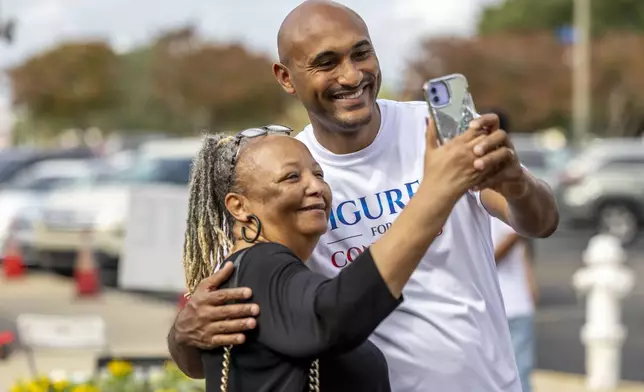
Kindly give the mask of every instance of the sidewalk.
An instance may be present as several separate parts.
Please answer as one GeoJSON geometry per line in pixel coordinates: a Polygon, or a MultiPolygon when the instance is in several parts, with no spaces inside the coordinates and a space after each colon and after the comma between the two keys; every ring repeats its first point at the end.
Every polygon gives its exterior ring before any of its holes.
{"type": "MultiPolygon", "coordinates": [[[[585,386],[584,376],[547,371],[536,371],[533,377],[533,382],[534,392],[587,392],[588,390],[585,386]]],[[[644,392],[644,384],[640,383],[623,382],[621,386],[612,392],[644,392]]]]}
{"type": "MultiPolygon", "coordinates": [[[[0,314],[3,319],[14,320],[20,313],[33,313],[75,315],[89,314],[102,316],[106,323],[111,352],[118,355],[139,355],[162,356],[167,355],[165,339],[168,330],[176,314],[176,305],[114,290],[105,291],[100,298],[78,300],[74,299],[74,289],[70,280],[50,275],[33,274],[26,278],[18,281],[0,281],[0,314]]],[[[87,352],[73,352],[44,351],[37,352],[36,361],[38,368],[44,372],[59,370],[88,372],[92,371],[97,353],[87,352]]],[[[552,372],[538,371],[534,377],[534,392],[585,392],[583,376],[563,374],[552,372]]],[[[8,361],[0,362],[0,392],[6,392],[15,379],[30,376],[27,360],[21,351],[12,355],[8,361]]],[[[644,384],[636,384],[624,383],[623,387],[614,392],[644,392],[644,384]]]]}
{"type": "MultiPolygon", "coordinates": [[[[177,306],[137,295],[111,290],[103,292],[101,296],[95,299],[76,299],[72,280],[50,275],[32,274],[21,280],[4,281],[0,277],[0,317],[13,322],[22,313],[69,315],[99,315],[104,319],[110,354],[128,356],[167,356],[166,336],[177,310],[177,306]]],[[[55,370],[90,372],[94,369],[95,360],[100,353],[88,351],[68,351],[38,350],[36,354],[36,363],[39,370],[45,373],[55,370]]],[[[27,359],[22,352],[15,352],[8,361],[0,362],[0,392],[5,392],[16,379],[30,376],[27,359]]]]}

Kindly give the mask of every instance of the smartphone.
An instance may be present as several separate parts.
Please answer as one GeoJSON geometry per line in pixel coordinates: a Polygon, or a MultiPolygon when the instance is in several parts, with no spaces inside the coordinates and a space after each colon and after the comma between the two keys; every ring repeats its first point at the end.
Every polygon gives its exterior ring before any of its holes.
{"type": "Polygon", "coordinates": [[[440,143],[442,144],[467,130],[470,122],[474,119],[481,116],[476,111],[471,94],[470,94],[467,80],[465,76],[460,74],[449,75],[429,80],[423,86],[424,95],[429,107],[430,115],[436,126],[437,134],[440,143]]]}

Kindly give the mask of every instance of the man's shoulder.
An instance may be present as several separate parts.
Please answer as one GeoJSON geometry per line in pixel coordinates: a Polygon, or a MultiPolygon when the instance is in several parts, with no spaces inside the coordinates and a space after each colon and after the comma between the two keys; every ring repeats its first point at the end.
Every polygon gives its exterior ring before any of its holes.
{"type": "Polygon", "coordinates": [[[428,106],[426,102],[422,101],[399,101],[384,99],[379,99],[378,103],[382,111],[386,112],[386,116],[399,116],[408,117],[427,116],[428,112],[428,106]]]}
{"type": "Polygon", "coordinates": [[[308,136],[308,134],[312,132],[312,126],[313,125],[309,124],[305,127],[295,135],[295,138],[301,141],[305,142],[308,136]]]}
{"type": "MultiPolygon", "coordinates": [[[[412,129],[419,131],[425,131],[425,119],[429,114],[427,102],[417,101],[396,101],[383,99],[378,101],[381,110],[383,122],[383,126],[389,128],[394,128],[398,130],[405,129],[404,135],[408,135],[412,129]]],[[[397,132],[401,135],[403,133],[397,132]]]]}
{"type": "Polygon", "coordinates": [[[421,101],[414,101],[416,100],[408,101],[404,101],[385,99],[378,99],[377,101],[381,107],[382,106],[393,107],[402,110],[415,110],[422,109],[427,110],[428,106],[427,102],[421,101]]]}
{"type": "MultiPolygon", "coordinates": [[[[382,116],[383,126],[387,129],[416,129],[425,131],[424,119],[429,115],[427,102],[421,101],[399,101],[384,99],[377,100],[382,116]],[[413,124],[422,124],[415,128],[413,124]]],[[[316,140],[313,132],[313,128],[310,123],[302,129],[295,137],[309,147],[313,146],[316,140]]]]}
{"type": "MultiPolygon", "coordinates": [[[[428,116],[428,104],[423,101],[400,101],[385,99],[378,99],[377,101],[381,110],[386,111],[386,115],[402,113],[403,115],[412,116],[416,115],[419,116],[428,116]]],[[[312,125],[309,124],[303,128],[295,137],[303,141],[308,138],[313,131],[312,125]]]]}

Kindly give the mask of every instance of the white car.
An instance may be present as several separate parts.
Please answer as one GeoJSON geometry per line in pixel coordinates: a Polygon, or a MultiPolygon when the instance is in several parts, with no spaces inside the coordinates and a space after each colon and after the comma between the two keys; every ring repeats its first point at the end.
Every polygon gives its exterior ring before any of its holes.
{"type": "Polygon", "coordinates": [[[2,244],[2,255],[4,255],[4,246],[11,232],[18,243],[22,247],[26,264],[33,264],[37,261],[29,250],[28,235],[29,228],[25,224],[41,206],[44,200],[70,184],[89,178],[94,174],[98,164],[95,160],[81,159],[72,159],[66,160],[58,159],[39,162],[26,169],[8,183],[0,187],[0,244],[2,244]]]}
{"type": "Polygon", "coordinates": [[[40,218],[35,230],[34,245],[42,262],[45,266],[55,270],[68,271],[73,268],[79,248],[83,245],[84,233],[89,229],[92,233],[92,246],[96,259],[102,269],[104,283],[113,286],[124,237],[124,225],[129,209],[130,191],[136,186],[156,184],[186,188],[189,180],[191,164],[200,145],[200,140],[189,139],[191,142],[169,140],[152,142],[142,148],[130,167],[112,176],[86,186],[76,186],[54,195],[45,202],[40,218]]]}

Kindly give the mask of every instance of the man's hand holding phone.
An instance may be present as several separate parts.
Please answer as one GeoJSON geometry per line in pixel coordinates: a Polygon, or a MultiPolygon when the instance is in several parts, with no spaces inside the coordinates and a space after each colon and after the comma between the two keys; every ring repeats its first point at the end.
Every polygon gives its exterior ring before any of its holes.
{"type": "Polygon", "coordinates": [[[470,127],[478,129],[486,137],[479,139],[473,149],[473,153],[478,157],[473,163],[476,170],[487,172],[483,180],[475,187],[479,190],[492,189],[499,193],[509,200],[523,198],[529,189],[529,176],[520,164],[514,147],[505,131],[499,128],[499,117],[494,114],[485,114],[470,123],[470,127]]]}
{"type": "Polygon", "coordinates": [[[480,155],[475,153],[481,151],[481,146],[493,146],[499,135],[493,131],[494,126],[498,127],[498,117],[494,115],[484,115],[471,122],[469,129],[462,133],[442,143],[439,142],[434,122],[427,119],[426,142],[427,147],[425,161],[424,176],[433,184],[437,192],[442,192],[445,196],[456,200],[469,190],[495,176],[497,171],[497,167],[507,162],[508,152],[504,149],[491,150],[483,148],[484,153],[480,155]]]}

